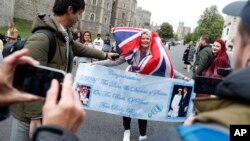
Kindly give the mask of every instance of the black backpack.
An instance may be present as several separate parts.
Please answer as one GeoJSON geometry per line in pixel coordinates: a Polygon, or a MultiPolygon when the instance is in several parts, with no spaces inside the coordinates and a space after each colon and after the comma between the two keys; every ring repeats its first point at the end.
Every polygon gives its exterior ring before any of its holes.
{"type": "MultiPolygon", "coordinates": [[[[52,60],[55,54],[56,50],[56,40],[55,36],[54,31],[53,31],[50,29],[44,28],[40,28],[42,29],[38,29],[34,32],[31,34],[40,33],[44,33],[49,39],[49,48],[48,59],[48,63],[52,60]]],[[[9,55],[18,50],[21,50],[24,46],[27,40],[18,40],[16,41],[11,43],[7,43],[4,45],[3,52],[2,50],[3,57],[5,57],[9,55]]]]}

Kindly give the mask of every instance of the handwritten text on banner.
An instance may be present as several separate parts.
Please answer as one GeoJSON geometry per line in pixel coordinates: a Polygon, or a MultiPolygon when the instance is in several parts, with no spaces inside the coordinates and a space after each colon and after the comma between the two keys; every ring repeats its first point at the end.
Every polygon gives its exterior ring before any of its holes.
{"type": "MultiPolygon", "coordinates": [[[[152,120],[163,121],[184,121],[189,114],[191,113],[192,109],[192,104],[191,100],[194,96],[193,89],[193,82],[189,82],[181,80],[164,78],[165,77],[158,77],[138,74],[115,69],[102,66],[85,64],[80,64],[76,75],[74,85],[74,89],[83,92],[79,89],[87,88],[89,92],[86,97],[87,101],[83,104],[83,108],[91,110],[98,111],[135,118],[152,120]],[[183,108],[187,111],[184,115],[170,116],[168,111],[171,111],[171,104],[174,98],[173,94],[177,94],[179,89],[184,89],[184,86],[188,92],[188,105],[183,108]]],[[[183,103],[184,99],[177,101],[183,103]]]]}

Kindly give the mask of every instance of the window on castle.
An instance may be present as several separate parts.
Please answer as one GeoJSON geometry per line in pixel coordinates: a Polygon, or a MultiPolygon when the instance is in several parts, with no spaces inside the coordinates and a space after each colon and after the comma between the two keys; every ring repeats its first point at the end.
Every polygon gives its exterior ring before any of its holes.
{"type": "Polygon", "coordinates": [[[97,5],[97,0],[92,0],[92,4],[95,5],[97,5]]]}
{"type": "Polygon", "coordinates": [[[122,19],[126,18],[125,17],[125,13],[122,13],[122,19]]]}
{"type": "Polygon", "coordinates": [[[91,13],[90,16],[89,20],[90,18],[90,21],[95,21],[95,14],[91,13]]]}
{"type": "Polygon", "coordinates": [[[124,3],[123,7],[124,5],[124,8],[126,8],[126,4],[124,3]]]}
{"type": "Polygon", "coordinates": [[[106,7],[108,10],[109,8],[110,3],[108,1],[106,7]]]}
{"type": "Polygon", "coordinates": [[[104,20],[105,24],[109,23],[108,22],[107,17],[105,17],[104,20]]]}
{"type": "Polygon", "coordinates": [[[227,35],[229,34],[229,28],[227,28],[226,36],[227,35]]]}

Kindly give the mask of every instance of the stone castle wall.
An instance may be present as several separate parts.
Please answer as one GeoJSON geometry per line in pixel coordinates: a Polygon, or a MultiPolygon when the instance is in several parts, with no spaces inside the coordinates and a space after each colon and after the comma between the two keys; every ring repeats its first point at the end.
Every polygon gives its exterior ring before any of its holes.
{"type": "Polygon", "coordinates": [[[15,0],[0,0],[0,27],[6,26],[9,23],[7,22],[11,22],[13,21],[14,11],[15,0]]]}
{"type": "Polygon", "coordinates": [[[31,20],[31,22],[38,13],[52,14],[52,9],[54,2],[54,0],[16,0],[15,7],[14,18],[18,18],[22,19],[31,20]]]}
{"type": "MultiPolygon", "coordinates": [[[[110,32],[110,25],[116,26],[120,26],[117,22],[121,18],[121,12],[125,13],[124,26],[133,26],[135,21],[134,20],[135,10],[136,4],[136,0],[122,1],[124,0],[97,0],[97,4],[95,5],[92,4],[93,0],[85,0],[86,6],[81,20],[77,25],[80,30],[89,30],[94,33],[100,33],[104,34],[110,32]],[[115,1],[121,4],[121,8],[117,7],[113,7],[113,11],[112,6],[114,1],[115,1]],[[95,20],[90,22],[89,18],[91,13],[95,13],[95,20]],[[111,18],[111,13],[112,11],[117,13],[112,22],[110,22],[111,18]],[[113,24],[114,20],[116,24],[113,24]]],[[[14,18],[24,19],[32,21],[37,14],[39,13],[52,14],[52,8],[55,0],[0,0],[0,27],[6,26],[8,22],[12,22],[14,18]]]]}

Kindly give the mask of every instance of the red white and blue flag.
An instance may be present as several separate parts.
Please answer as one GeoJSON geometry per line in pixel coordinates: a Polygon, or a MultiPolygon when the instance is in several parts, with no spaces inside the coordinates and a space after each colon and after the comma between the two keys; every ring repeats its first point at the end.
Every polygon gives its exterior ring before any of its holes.
{"type": "MultiPolygon", "coordinates": [[[[168,77],[172,78],[174,75],[173,66],[169,56],[160,39],[157,33],[153,32],[152,33],[152,39],[150,48],[150,52],[151,54],[147,56],[143,59],[137,64],[136,63],[138,69],[136,72],[143,74],[152,75],[157,76],[168,77]]],[[[135,59],[135,55],[140,45],[141,39],[141,33],[142,29],[138,28],[128,27],[118,27],[112,29],[112,33],[117,45],[119,46],[121,52],[125,58],[128,63],[128,64],[132,64],[135,59]]]]}

